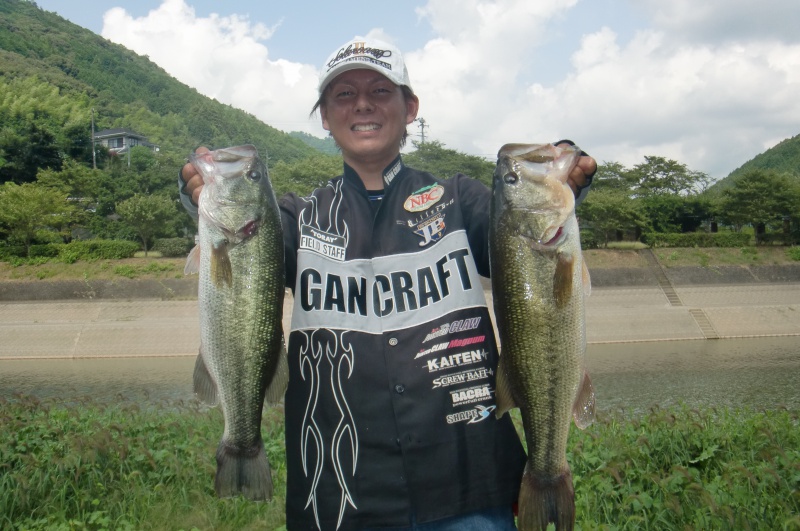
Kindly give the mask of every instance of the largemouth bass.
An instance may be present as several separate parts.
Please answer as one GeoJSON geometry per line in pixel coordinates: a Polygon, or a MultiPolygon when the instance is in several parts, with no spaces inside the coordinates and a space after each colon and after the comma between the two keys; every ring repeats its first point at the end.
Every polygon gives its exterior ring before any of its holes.
{"type": "Polygon", "coordinates": [[[528,453],[519,496],[518,526],[521,531],[545,530],[551,521],[557,530],[573,530],[575,517],[574,494],[571,474],[566,455],[567,441],[572,417],[582,429],[594,419],[594,391],[584,367],[585,344],[584,299],[590,289],[588,272],[582,259],[574,196],[566,181],[580,154],[580,149],[540,145],[509,144],[501,148],[494,177],[490,234],[490,261],[494,307],[501,347],[497,381],[497,415],[501,416],[512,407],[520,407],[528,453]]]}
{"type": "Polygon", "coordinates": [[[287,379],[282,320],[285,277],[283,243],[279,210],[266,168],[253,146],[246,145],[192,155],[190,159],[205,181],[199,200],[198,243],[187,259],[186,273],[199,272],[198,302],[200,319],[200,351],[194,371],[194,390],[201,399],[211,405],[220,405],[224,416],[224,431],[216,454],[217,466],[215,489],[219,497],[242,495],[253,500],[266,500],[272,498],[273,488],[270,469],[261,434],[262,410],[268,386],[270,390],[269,400],[278,401],[284,393],[287,379]]]}

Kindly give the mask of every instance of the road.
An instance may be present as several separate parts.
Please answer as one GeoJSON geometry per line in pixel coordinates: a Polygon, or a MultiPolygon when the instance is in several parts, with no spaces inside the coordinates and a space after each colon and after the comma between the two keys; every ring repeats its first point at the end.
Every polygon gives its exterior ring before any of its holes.
{"type": "MultiPolygon", "coordinates": [[[[195,356],[199,346],[199,327],[196,300],[103,300],[0,302],[0,360],[19,359],[167,356],[195,356]]],[[[595,288],[587,303],[587,335],[589,343],[602,343],[800,335],[800,284],[760,284],[678,287],[673,290],[678,297],[668,297],[660,287],[614,288],[595,288]]],[[[292,306],[291,297],[287,297],[284,326],[288,329],[292,306]]]]}

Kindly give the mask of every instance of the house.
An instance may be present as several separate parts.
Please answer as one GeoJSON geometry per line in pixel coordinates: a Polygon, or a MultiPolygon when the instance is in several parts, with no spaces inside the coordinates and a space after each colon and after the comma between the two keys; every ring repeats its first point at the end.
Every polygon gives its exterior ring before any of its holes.
{"type": "Polygon", "coordinates": [[[159,152],[159,146],[150,143],[145,136],[127,129],[105,129],[94,134],[94,141],[104,146],[113,154],[123,154],[127,153],[130,147],[141,145],[150,148],[155,152],[159,152]]]}

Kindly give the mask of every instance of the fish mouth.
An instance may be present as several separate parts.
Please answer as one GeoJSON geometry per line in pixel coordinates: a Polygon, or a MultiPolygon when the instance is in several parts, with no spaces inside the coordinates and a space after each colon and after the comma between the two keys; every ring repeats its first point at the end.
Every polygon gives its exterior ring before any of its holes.
{"type": "Polygon", "coordinates": [[[564,232],[562,227],[558,227],[554,236],[546,241],[540,239],[539,243],[544,246],[552,246],[558,243],[558,242],[562,237],[564,232]]]}

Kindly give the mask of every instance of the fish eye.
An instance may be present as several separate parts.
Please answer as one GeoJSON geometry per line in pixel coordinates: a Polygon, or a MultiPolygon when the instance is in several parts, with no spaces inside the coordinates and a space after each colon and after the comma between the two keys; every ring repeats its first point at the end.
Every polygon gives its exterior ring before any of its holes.
{"type": "Polygon", "coordinates": [[[506,184],[516,184],[519,179],[517,174],[513,172],[509,172],[509,173],[504,174],[503,179],[506,184]]]}
{"type": "Polygon", "coordinates": [[[254,182],[258,182],[262,177],[262,173],[260,171],[256,170],[251,170],[247,175],[248,179],[249,179],[254,182]]]}

